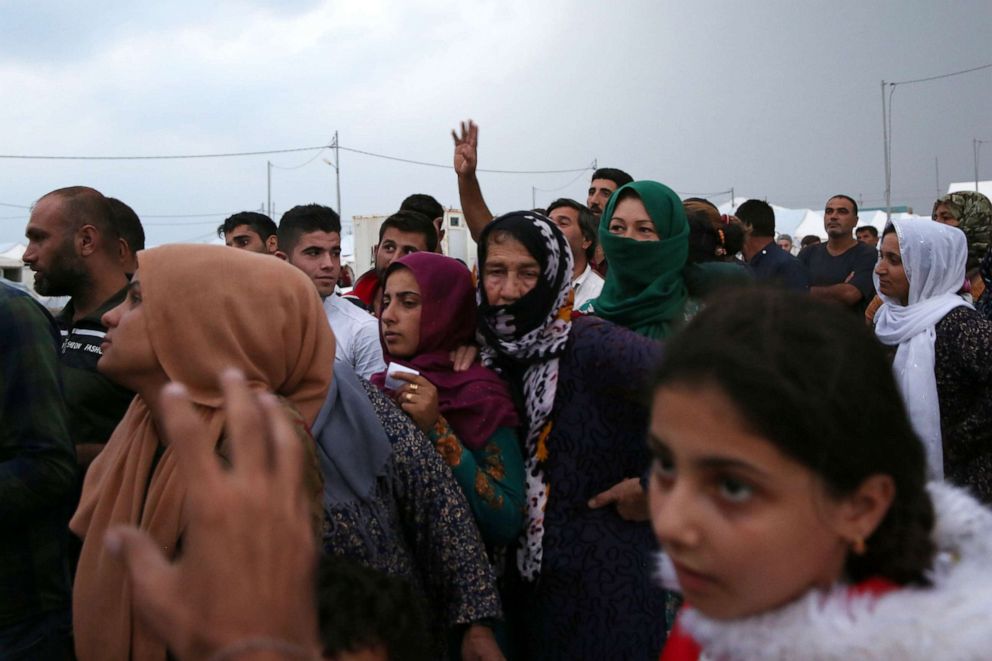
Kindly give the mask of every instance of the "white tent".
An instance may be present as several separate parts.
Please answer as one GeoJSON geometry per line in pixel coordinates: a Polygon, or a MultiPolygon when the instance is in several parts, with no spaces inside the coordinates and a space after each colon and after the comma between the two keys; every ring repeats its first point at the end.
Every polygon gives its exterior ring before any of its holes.
{"type": "MultiPolygon", "coordinates": [[[[796,228],[804,222],[809,211],[808,209],[795,209],[771,204],[775,214],[776,233],[781,234],[793,234],[796,228]]],[[[738,206],[746,200],[752,198],[736,195],[733,201],[727,201],[717,206],[721,214],[725,214],[732,215],[738,206]]],[[[752,199],[762,199],[756,197],[752,199]]]]}
{"type": "MultiPolygon", "coordinates": [[[[806,235],[815,235],[826,240],[826,234],[823,223],[823,213],[808,211],[807,216],[801,224],[796,228],[794,238],[798,241],[806,235]]],[[[870,225],[874,227],[881,233],[884,229],[886,221],[886,214],[884,210],[860,211],[858,226],[870,225]]],[[[892,213],[892,219],[929,219],[929,217],[906,213],[892,213]]]]}
{"type": "MultiPolygon", "coordinates": [[[[963,191],[975,191],[975,181],[969,181],[967,182],[961,182],[951,183],[948,188],[948,193],[963,191]]],[[[992,181],[978,181],[978,191],[991,199],[992,199],[992,181]]]]}

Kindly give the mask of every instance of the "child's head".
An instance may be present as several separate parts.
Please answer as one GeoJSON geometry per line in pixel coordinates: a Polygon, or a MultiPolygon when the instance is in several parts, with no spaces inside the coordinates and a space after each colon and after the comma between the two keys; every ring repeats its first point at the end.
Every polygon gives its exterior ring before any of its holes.
{"type": "Polygon", "coordinates": [[[317,600],[320,635],[324,659],[344,660],[349,659],[380,659],[394,661],[423,661],[429,658],[431,650],[422,601],[407,582],[339,557],[322,557],[318,573],[317,600]]]}
{"type": "Polygon", "coordinates": [[[650,487],[652,518],[657,536],[674,563],[688,601],[705,614],[719,618],[743,617],[781,606],[815,587],[825,587],[838,580],[860,581],[874,576],[900,583],[925,583],[932,556],[933,509],[925,487],[925,452],[910,425],[885,354],[865,325],[845,310],[796,294],[754,288],[715,300],[669,343],[655,381],[650,444],[656,460],[650,487]]]}

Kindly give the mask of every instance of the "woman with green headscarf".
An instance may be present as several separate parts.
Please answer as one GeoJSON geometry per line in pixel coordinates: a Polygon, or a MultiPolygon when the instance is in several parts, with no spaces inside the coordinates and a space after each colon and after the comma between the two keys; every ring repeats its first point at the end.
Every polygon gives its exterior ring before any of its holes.
{"type": "Polygon", "coordinates": [[[689,244],[689,226],[682,201],[673,190],[656,181],[636,181],[619,188],[609,200],[600,220],[599,237],[610,266],[601,295],[581,309],[654,339],[664,339],[689,317],[695,307],[690,296],[705,295],[714,286],[722,282],[747,280],[747,271],[737,265],[724,263],[688,264],[689,244]]]}

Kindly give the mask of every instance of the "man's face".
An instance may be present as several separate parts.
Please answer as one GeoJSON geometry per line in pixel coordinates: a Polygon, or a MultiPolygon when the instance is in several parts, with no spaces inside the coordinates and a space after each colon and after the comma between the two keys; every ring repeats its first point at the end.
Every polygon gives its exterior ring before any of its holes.
{"type": "Polygon", "coordinates": [[[858,241],[863,243],[872,247],[877,247],[878,239],[873,233],[868,230],[863,229],[856,232],[856,236],[858,241]]]}
{"type": "Polygon", "coordinates": [[[292,251],[287,257],[288,261],[309,276],[314,283],[321,297],[325,298],[332,294],[339,277],[341,264],[340,260],[341,250],[340,232],[315,231],[301,234],[292,251]]]}
{"type": "Polygon", "coordinates": [[[605,208],[607,202],[612,194],[618,187],[616,183],[611,180],[601,178],[592,180],[589,188],[587,200],[587,206],[597,215],[601,214],[605,208]]]}
{"type": "Polygon", "coordinates": [[[39,201],[32,211],[25,233],[29,243],[22,259],[35,272],[35,291],[46,296],[70,296],[88,281],[88,272],[75,247],[75,233],[70,231],[68,220],[63,212],[61,200],[55,197],[46,197],[39,201]]]}
{"type": "Polygon", "coordinates": [[[376,249],[375,260],[375,272],[380,276],[392,262],[405,256],[416,252],[427,251],[426,239],[423,234],[415,232],[405,232],[393,227],[389,227],[385,231],[379,244],[376,249]]]}
{"type": "Polygon", "coordinates": [[[829,237],[833,239],[851,237],[859,218],[854,212],[852,203],[845,198],[835,197],[828,200],[824,212],[824,227],[829,237]]]}
{"type": "Polygon", "coordinates": [[[783,250],[791,253],[793,245],[793,242],[789,239],[779,239],[777,242],[778,246],[783,250]]]}
{"type": "Polygon", "coordinates": [[[559,206],[549,213],[551,218],[563,233],[570,247],[576,264],[586,264],[585,250],[591,244],[583,235],[581,229],[578,210],[567,206],[559,206]]]}
{"type": "Polygon", "coordinates": [[[225,233],[225,243],[227,246],[264,254],[270,254],[274,252],[274,247],[276,244],[276,238],[274,235],[267,241],[263,241],[258,232],[253,229],[247,224],[242,224],[237,226],[229,232],[225,233]]]}

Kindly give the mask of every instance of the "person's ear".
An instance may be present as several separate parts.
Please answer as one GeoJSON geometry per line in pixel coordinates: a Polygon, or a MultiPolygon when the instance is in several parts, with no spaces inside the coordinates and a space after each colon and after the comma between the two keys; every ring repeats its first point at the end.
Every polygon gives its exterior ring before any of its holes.
{"type": "Polygon", "coordinates": [[[875,474],[866,478],[853,493],[845,497],[837,513],[836,528],[839,535],[850,543],[855,553],[863,553],[865,542],[874,532],[887,514],[896,495],[896,488],[892,476],[883,474],[875,474]]]}
{"type": "Polygon", "coordinates": [[[270,254],[276,254],[278,247],[278,240],[277,235],[271,235],[266,239],[265,243],[266,251],[270,254]]]}
{"type": "Polygon", "coordinates": [[[280,250],[276,250],[273,255],[284,261],[289,262],[289,260],[288,255],[284,252],[280,250]]]}
{"type": "Polygon", "coordinates": [[[122,263],[126,260],[130,251],[130,248],[127,242],[124,238],[118,238],[118,254],[119,258],[122,263]]]}
{"type": "Polygon", "coordinates": [[[77,254],[84,257],[91,255],[96,252],[99,239],[99,234],[96,228],[90,224],[85,224],[77,231],[76,238],[77,254]]]}

